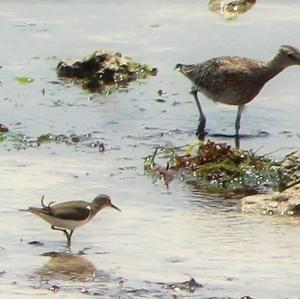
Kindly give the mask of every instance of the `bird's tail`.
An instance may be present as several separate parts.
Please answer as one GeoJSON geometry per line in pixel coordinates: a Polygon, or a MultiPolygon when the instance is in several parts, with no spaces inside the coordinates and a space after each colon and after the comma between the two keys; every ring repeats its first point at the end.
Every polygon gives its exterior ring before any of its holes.
{"type": "Polygon", "coordinates": [[[19,209],[19,211],[25,212],[38,213],[42,212],[43,209],[32,207],[27,208],[29,209],[19,209]]]}

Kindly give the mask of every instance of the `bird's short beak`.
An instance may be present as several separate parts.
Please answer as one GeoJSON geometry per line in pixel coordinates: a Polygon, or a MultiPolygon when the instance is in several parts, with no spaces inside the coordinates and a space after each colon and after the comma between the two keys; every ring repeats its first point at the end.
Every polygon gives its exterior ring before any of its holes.
{"type": "Polygon", "coordinates": [[[118,211],[121,212],[122,210],[116,206],[112,204],[111,203],[111,208],[113,208],[118,211]]]}

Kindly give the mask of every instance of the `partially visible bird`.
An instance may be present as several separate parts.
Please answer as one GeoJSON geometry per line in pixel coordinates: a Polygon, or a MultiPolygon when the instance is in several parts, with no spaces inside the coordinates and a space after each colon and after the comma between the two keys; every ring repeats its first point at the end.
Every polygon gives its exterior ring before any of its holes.
{"type": "Polygon", "coordinates": [[[282,45],[273,59],[266,61],[258,61],[253,59],[234,56],[234,57],[225,56],[210,59],[202,63],[189,65],[178,64],[174,67],[193,82],[191,93],[194,97],[200,114],[200,121],[197,134],[201,137],[204,137],[204,131],[206,119],[201,107],[197,94],[198,90],[213,101],[231,105],[237,105],[238,109],[235,124],[235,133],[237,137],[239,133],[241,114],[245,104],[251,101],[260,91],[265,84],[267,82],[287,67],[293,65],[300,65],[300,53],[297,48],[287,45],[282,45]]]}
{"type": "Polygon", "coordinates": [[[67,239],[68,246],[71,244],[71,238],[73,233],[75,229],[87,223],[103,208],[110,207],[115,209],[121,211],[119,208],[112,204],[109,196],[104,194],[99,194],[92,202],[80,201],[69,201],[54,205],[54,202],[50,202],[47,206],[44,203],[44,195],[41,200],[42,208],[30,207],[25,210],[20,210],[30,212],[40,217],[46,221],[51,224],[51,229],[56,230],[63,231],[67,239]],[[66,231],[70,229],[70,232],[66,231]]]}

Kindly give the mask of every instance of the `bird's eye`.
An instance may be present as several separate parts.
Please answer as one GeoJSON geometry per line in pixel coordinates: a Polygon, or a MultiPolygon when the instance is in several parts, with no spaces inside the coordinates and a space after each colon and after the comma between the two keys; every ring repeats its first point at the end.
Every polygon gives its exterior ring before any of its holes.
{"type": "Polygon", "coordinates": [[[290,58],[294,58],[294,55],[291,53],[287,53],[287,56],[290,58]]]}

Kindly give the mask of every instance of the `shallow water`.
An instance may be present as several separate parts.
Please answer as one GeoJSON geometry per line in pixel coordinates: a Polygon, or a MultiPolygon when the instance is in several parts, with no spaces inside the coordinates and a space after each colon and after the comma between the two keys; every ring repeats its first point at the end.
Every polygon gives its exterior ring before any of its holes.
{"type": "MultiPolygon", "coordinates": [[[[198,111],[189,93],[190,83],[172,68],[177,62],[194,63],[214,56],[227,55],[240,55],[263,59],[272,57],[280,44],[299,45],[300,2],[296,1],[266,1],[258,1],[249,12],[230,22],[210,12],[206,1],[125,1],[89,1],[88,5],[80,1],[2,1],[0,5],[1,64],[0,76],[3,80],[0,99],[1,121],[13,132],[35,137],[50,132],[57,134],[82,134],[96,131],[97,138],[103,142],[107,150],[101,154],[96,148],[51,143],[24,150],[17,150],[10,144],[4,142],[0,148],[2,169],[0,173],[2,205],[1,210],[0,290],[2,298],[25,298],[53,296],[56,291],[65,298],[95,295],[107,298],[178,298],[237,298],[248,295],[254,298],[296,298],[300,296],[298,279],[300,274],[299,241],[300,227],[298,219],[262,217],[241,214],[237,199],[227,199],[202,193],[193,186],[176,181],[167,188],[160,182],[153,183],[150,177],[144,176],[142,158],[150,154],[157,145],[168,144],[178,146],[196,142],[194,132],[197,127],[198,111]],[[159,76],[131,84],[127,91],[106,95],[90,94],[77,86],[50,83],[57,80],[54,69],[59,59],[71,58],[79,59],[98,48],[117,50],[143,63],[151,64],[159,69],[159,76]],[[75,231],[72,248],[73,256],[49,257],[48,252],[67,252],[63,235],[50,229],[48,224],[29,214],[23,214],[17,209],[38,205],[43,194],[47,201],[62,201],[74,199],[91,200],[97,193],[107,193],[123,211],[120,215],[112,210],[104,210],[89,224],[75,231]],[[204,286],[193,292],[166,289],[170,283],[187,281],[192,277],[204,286]],[[36,81],[27,85],[20,85],[14,78],[20,76],[30,76],[36,81]],[[43,246],[28,245],[32,241],[41,241],[43,246]],[[157,93],[161,89],[167,92],[161,97],[157,93]]],[[[300,141],[299,68],[291,67],[272,80],[248,107],[243,115],[241,132],[246,135],[258,135],[262,130],[269,134],[264,137],[242,138],[240,147],[266,153],[279,150],[271,156],[279,159],[286,153],[299,148],[300,141]]],[[[236,109],[203,100],[203,108],[207,116],[207,127],[209,134],[232,134],[236,109]]],[[[212,137],[214,140],[234,143],[233,139],[212,137]]]]}

